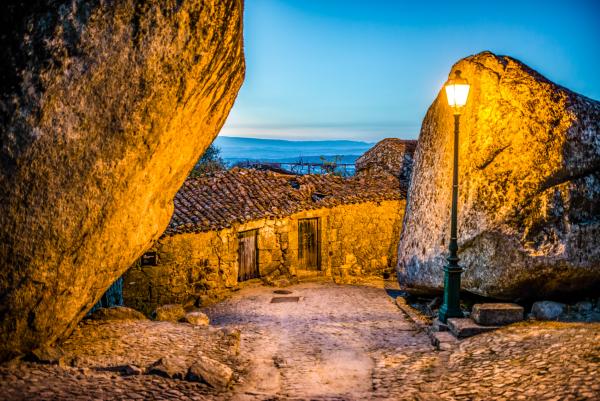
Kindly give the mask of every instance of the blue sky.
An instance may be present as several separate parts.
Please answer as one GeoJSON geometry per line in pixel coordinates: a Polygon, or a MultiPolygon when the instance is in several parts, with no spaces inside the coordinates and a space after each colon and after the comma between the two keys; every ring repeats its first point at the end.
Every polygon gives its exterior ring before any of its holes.
{"type": "Polygon", "coordinates": [[[450,68],[458,59],[485,50],[518,58],[552,80],[596,100],[600,100],[600,0],[538,1],[486,1],[320,0],[246,0],[244,23],[245,49],[247,65],[246,78],[221,135],[289,139],[349,139],[373,142],[386,137],[417,138],[423,115],[445,81],[450,68]]]}

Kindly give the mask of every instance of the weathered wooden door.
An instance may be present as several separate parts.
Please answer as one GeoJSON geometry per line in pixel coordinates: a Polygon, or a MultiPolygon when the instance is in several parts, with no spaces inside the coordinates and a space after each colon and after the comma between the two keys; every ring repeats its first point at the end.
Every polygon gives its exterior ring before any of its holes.
{"type": "Polygon", "coordinates": [[[301,269],[312,270],[320,270],[321,259],[320,256],[320,241],[319,218],[311,218],[307,219],[300,219],[298,222],[298,252],[299,266],[301,269]]]}
{"type": "Polygon", "coordinates": [[[259,277],[258,260],[258,251],[257,242],[258,230],[250,230],[239,233],[238,240],[239,238],[239,247],[238,252],[239,262],[238,281],[243,281],[259,277]]]}

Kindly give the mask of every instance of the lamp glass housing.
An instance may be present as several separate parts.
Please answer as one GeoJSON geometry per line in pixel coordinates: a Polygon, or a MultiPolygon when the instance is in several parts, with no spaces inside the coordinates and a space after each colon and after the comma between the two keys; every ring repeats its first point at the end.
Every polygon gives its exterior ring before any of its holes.
{"type": "Polygon", "coordinates": [[[470,88],[468,81],[460,76],[460,71],[456,71],[454,78],[449,79],[445,86],[445,89],[449,106],[456,108],[462,107],[466,104],[470,88]]]}

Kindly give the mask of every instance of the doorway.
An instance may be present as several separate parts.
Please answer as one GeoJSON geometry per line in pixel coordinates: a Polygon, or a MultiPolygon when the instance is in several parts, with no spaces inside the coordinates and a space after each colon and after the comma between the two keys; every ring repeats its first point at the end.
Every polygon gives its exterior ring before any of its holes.
{"type": "Polygon", "coordinates": [[[238,233],[238,240],[239,244],[238,251],[239,268],[238,273],[238,281],[244,281],[259,277],[258,258],[258,248],[257,244],[258,230],[254,229],[238,233]]]}
{"type": "Polygon", "coordinates": [[[299,219],[298,224],[298,250],[299,268],[306,270],[321,270],[320,233],[320,223],[319,218],[308,218],[306,219],[299,219]]]}

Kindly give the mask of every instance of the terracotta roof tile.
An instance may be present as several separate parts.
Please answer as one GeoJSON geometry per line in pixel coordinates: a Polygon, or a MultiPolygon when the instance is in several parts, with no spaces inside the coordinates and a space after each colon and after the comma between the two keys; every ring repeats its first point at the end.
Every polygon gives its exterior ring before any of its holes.
{"type": "Polygon", "coordinates": [[[164,236],[187,232],[199,232],[223,229],[235,224],[263,218],[284,217],[305,210],[334,207],[338,205],[371,201],[406,199],[406,188],[400,181],[392,177],[360,177],[344,178],[333,175],[288,175],[259,170],[234,168],[228,171],[187,179],[174,198],[175,210],[164,236]]]}

